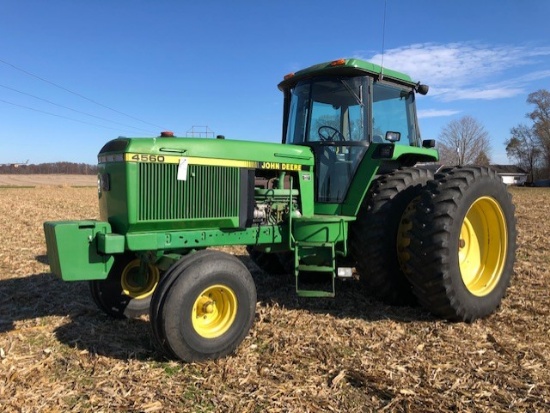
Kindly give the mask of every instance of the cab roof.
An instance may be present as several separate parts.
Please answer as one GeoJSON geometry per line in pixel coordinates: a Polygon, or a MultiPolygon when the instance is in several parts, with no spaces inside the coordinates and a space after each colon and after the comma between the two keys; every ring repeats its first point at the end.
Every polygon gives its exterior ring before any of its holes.
{"type": "Polygon", "coordinates": [[[315,76],[326,75],[343,75],[347,76],[360,75],[368,75],[378,77],[383,77],[384,79],[408,86],[414,87],[417,84],[406,74],[396,71],[362,60],[350,58],[352,59],[341,59],[314,65],[299,71],[286,75],[283,81],[279,83],[278,88],[282,91],[293,86],[301,80],[315,76]]]}

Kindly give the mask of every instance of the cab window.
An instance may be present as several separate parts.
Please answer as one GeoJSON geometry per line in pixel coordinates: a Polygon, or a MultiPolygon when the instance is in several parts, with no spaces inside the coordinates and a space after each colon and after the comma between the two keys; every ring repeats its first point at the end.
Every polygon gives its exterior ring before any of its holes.
{"type": "Polygon", "coordinates": [[[411,91],[377,82],[373,86],[373,102],[372,106],[373,142],[383,142],[387,132],[399,132],[401,137],[397,144],[415,146],[420,146],[420,138],[418,135],[416,127],[416,115],[414,109],[414,95],[411,91]]]}

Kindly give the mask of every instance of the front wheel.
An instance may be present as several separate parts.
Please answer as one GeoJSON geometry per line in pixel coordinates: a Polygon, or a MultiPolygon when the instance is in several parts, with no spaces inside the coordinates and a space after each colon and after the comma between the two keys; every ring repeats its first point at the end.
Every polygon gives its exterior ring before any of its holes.
{"type": "Polygon", "coordinates": [[[408,247],[407,275],[420,302],[433,313],[451,320],[470,321],[487,316],[498,308],[510,282],[515,258],[516,238],[516,225],[513,203],[505,185],[493,170],[482,167],[459,167],[446,170],[436,176],[434,181],[430,182],[416,207],[410,231],[410,243],[408,247]]]}
{"type": "Polygon", "coordinates": [[[115,318],[135,318],[148,313],[151,297],[160,279],[160,272],[158,268],[151,264],[142,263],[141,260],[130,254],[126,254],[115,257],[115,261],[106,280],[94,280],[90,281],[90,289],[92,297],[96,305],[104,312],[108,315],[115,318]]]}
{"type": "Polygon", "coordinates": [[[170,356],[175,356],[187,362],[218,358],[232,353],[247,335],[252,325],[255,316],[256,294],[255,286],[249,270],[235,257],[221,252],[212,252],[195,258],[184,265],[175,264],[174,270],[170,270],[171,283],[155,293],[154,304],[151,308],[150,318],[156,332],[155,337],[160,347],[170,356]]]}

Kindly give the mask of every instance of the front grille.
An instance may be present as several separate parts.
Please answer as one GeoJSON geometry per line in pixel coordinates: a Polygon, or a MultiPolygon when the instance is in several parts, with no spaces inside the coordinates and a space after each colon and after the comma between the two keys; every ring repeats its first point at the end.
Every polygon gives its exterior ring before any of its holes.
{"type": "Polygon", "coordinates": [[[165,220],[181,220],[205,218],[221,218],[238,216],[239,204],[239,169],[235,167],[188,165],[187,181],[177,181],[178,164],[139,163],[138,211],[138,222],[165,220]]]}

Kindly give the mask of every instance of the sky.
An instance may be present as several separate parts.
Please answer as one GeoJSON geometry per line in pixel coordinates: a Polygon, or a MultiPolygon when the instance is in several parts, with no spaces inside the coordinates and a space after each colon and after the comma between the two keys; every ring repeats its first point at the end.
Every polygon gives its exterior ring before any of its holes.
{"type": "Polygon", "coordinates": [[[423,139],[436,139],[447,124],[466,115],[475,118],[488,132],[492,146],[490,157],[493,163],[508,164],[504,142],[513,126],[531,123],[525,115],[534,108],[525,102],[529,93],[550,88],[550,0],[364,0],[360,1],[218,0],[189,1],[179,0],[0,0],[0,164],[28,161],[33,164],[62,161],[96,164],[98,151],[108,141],[119,136],[155,136],[167,129],[182,137],[192,130],[225,135],[227,139],[280,142],[282,125],[282,94],[276,87],[285,74],[319,63],[341,58],[361,58],[410,75],[414,79],[430,86],[429,95],[416,98],[423,139]]]}

